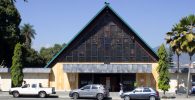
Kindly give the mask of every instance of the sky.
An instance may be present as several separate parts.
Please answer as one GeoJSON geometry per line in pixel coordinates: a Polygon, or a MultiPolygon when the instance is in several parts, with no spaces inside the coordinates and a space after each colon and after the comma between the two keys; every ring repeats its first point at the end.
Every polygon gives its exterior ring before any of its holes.
{"type": "Polygon", "coordinates": [[[52,46],[57,43],[58,44],[68,43],[96,14],[105,6],[104,1],[109,2],[112,9],[130,26],[135,30],[138,34],[151,48],[155,48],[165,42],[165,37],[167,32],[170,31],[173,25],[179,22],[180,19],[191,14],[195,14],[195,0],[135,0],[28,0],[27,3],[22,0],[16,0],[16,6],[21,16],[22,20],[20,25],[27,23],[31,24],[35,30],[37,34],[34,39],[32,45],[33,48],[39,51],[41,47],[48,47],[52,46]]]}

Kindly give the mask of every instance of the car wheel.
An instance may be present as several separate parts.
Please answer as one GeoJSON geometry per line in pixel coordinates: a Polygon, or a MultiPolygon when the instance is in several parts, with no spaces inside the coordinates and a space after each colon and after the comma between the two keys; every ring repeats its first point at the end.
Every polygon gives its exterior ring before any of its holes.
{"type": "Polygon", "coordinates": [[[42,91],[40,92],[39,93],[39,97],[41,98],[45,98],[46,96],[46,92],[42,91]]]}
{"type": "Polygon", "coordinates": [[[130,97],[129,96],[125,96],[124,99],[125,100],[130,100],[130,97]]]}
{"type": "Polygon", "coordinates": [[[154,96],[150,96],[149,100],[155,100],[155,97],[154,96]]]}
{"type": "Polygon", "coordinates": [[[103,94],[97,94],[97,100],[102,100],[104,98],[103,94]]]}
{"type": "Polygon", "coordinates": [[[78,99],[79,95],[78,93],[73,93],[73,99],[76,99],[74,100],[78,99]]]}
{"type": "Polygon", "coordinates": [[[19,92],[15,91],[13,93],[13,97],[17,98],[18,96],[19,98],[19,92]]]}

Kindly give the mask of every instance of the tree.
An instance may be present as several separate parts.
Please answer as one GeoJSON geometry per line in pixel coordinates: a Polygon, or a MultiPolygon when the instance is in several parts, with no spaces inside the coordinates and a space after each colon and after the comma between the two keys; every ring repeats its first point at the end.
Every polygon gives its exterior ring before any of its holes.
{"type": "Polygon", "coordinates": [[[50,61],[54,55],[56,55],[65,45],[66,44],[59,45],[61,44],[56,44],[52,47],[47,48],[43,47],[42,47],[40,51],[40,55],[44,58],[46,63],[50,61]]]}
{"type": "Polygon", "coordinates": [[[22,56],[23,58],[22,51],[22,45],[19,43],[17,43],[14,50],[14,55],[12,59],[11,74],[12,86],[15,87],[21,86],[23,81],[23,73],[22,68],[23,70],[23,63],[22,65],[23,60],[22,56]]]}
{"type": "Polygon", "coordinates": [[[164,44],[162,44],[158,50],[158,55],[159,59],[158,64],[157,71],[159,74],[158,81],[158,85],[159,89],[163,90],[164,96],[165,94],[165,92],[168,91],[169,87],[170,89],[169,80],[170,82],[168,67],[169,63],[168,65],[168,55],[165,48],[164,44]]]}
{"type": "Polygon", "coordinates": [[[5,66],[6,66],[10,67],[12,64],[12,58],[14,50],[15,45],[20,41],[20,32],[19,25],[21,21],[20,15],[14,4],[13,4],[11,0],[0,0],[0,32],[0,63],[3,62],[5,62],[5,66]]]}
{"type": "MultiPolygon", "coordinates": [[[[17,1],[15,0],[9,0],[13,3],[17,1]]],[[[24,2],[28,2],[28,0],[24,0],[24,2]]]]}
{"type": "Polygon", "coordinates": [[[182,52],[181,45],[181,41],[178,39],[180,39],[180,35],[182,32],[182,28],[181,24],[177,24],[173,26],[172,31],[167,33],[166,36],[167,34],[166,39],[166,43],[169,44],[172,50],[177,56],[177,73],[176,71],[177,75],[177,88],[176,93],[180,91],[178,91],[179,89],[179,72],[180,74],[179,67],[180,66],[179,59],[182,52]]]}
{"type": "Polygon", "coordinates": [[[24,48],[23,52],[24,50],[23,55],[24,59],[23,63],[24,61],[24,66],[27,67],[41,67],[45,65],[46,65],[46,63],[44,59],[43,60],[43,56],[42,58],[41,55],[36,51],[32,48],[30,48],[24,47],[24,48]]]}
{"type": "Polygon", "coordinates": [[[32,25],[28,24],[23,24],[25,25],[21,27],[21,33],[24,38],[24,42],[26,43],[24,43],[27,48],[31,48],[32,40],[33,39],[34,39],[36,34],[35,30],[34,30],[32,25]]]}
{"type": "Polygon", "coordinates": [[[189,90],[189,86],[190,76],[190,72],[192,60],[192,56],[194,55],[195,51],[195,31],[194,33],[195,25],[195,15],[190,15],[186,17],[185,17],[180,20],[180,22],[182,26],[182,34],[180,36],[180,41],[182,42],[181,47],[184,52],[188,53],[189,57],[190,57],[190,61],[188,73],[187,89],[187,96],[188,98],[189,90]]]}

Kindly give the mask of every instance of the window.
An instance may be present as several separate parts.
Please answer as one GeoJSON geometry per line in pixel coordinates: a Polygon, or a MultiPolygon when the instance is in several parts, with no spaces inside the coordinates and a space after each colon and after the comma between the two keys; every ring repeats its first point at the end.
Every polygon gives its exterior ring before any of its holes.
{"type": "Polygon", "coordinates": [[[134,92],[142,92],[142,90],[140,89],[135,89],[134,92]]]}
{"type": "Polygon", "coordinates": [[[36,88],[38,86],[36,84],[32,84],[32,88],[36,88]]]}
{"type": "Polygon", "coordinates": [[[110,25],[110,29],[111,33],[116,33],[117,31],[117,26],[115,25],[110,25]]]}
{"type": "Polygon", "coordinates": [[[86,85],[88,86],[84,86],[83,89],[90,89],[90,85],[86,85]]]}
{"type": "Polygon", "coordinates": [[[39,82],[39,87],[42,88],[42,84],[40,83],[39,82]]]}
{"type": "Polygon", "coordinates": [[[92,89],[98,89],[98,87],[96,86],[92,86],[92,89]]]}
{"type": "Polygon", "coordinates": [[[130,33],[123,30],[123,26],[119,27],[116,23],[112,21],[108,18],[103,18],[102,21],[104,22],[98,22],[97,26],[93,27],[96,29],[90,29],[89,33],[79,39],[73,43],[73,45],[68,48],[67,49],[65,53],[61,59],[65,61],[66,62],[102,62],[106,63],[111,62],[149,62],[153,61],[153,60],[147,52],[147,47],[144,51],[144,47],[140,46],[142,45],[140,41],[135,42],[134,36],[130,33]]]}
{"type": "Polygon", "coordinates": [[[112,39],[109,37],[105,38],[107,37],[104,38],[104,43],[107,44],[111,44],[112,39]]]}
{"type": "Polygon", "coordinates": [[[195,75],[192,75],[192,86],[195,86],[195,75]]]}
{"type": "Polygon", "coordinates": [[[130,44],[130,48],[133,49],[135,49],[135,44],[130,44]]]}
{"type": "Polygon", "coordinates": [[[150,92],[152,91],[148,88],[144,88],[143,92],[150,92]]]}
{"type": "Polygon", "coordinates": [[[92,44],[92,51],[91,49],[92,53],[92,56],[97,56],[97,51],[98,47],[97,49],[97,44],[92,44]]]}
{"type": "Polygon", "coordinates": [[[121,34],[122,30],[119,26],[118,28],[118,32],[120,32],[121,34]]]}
{"type": "Polygon", "coordinates": [[[116,38],[115,39],[117,44],[122,44],[122,38],[118,38],[120,37],[116,38]]]}
{"type": "Polygon", "coordinates": [[[24,88],[28,88],[29,86],[29,84],[25,84],[21,87],[24,88]]]}

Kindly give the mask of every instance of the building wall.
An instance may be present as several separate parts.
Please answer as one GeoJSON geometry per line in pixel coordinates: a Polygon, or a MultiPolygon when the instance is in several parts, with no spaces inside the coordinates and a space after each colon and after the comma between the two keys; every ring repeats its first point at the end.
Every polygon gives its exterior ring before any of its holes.
{"type": "Polygon", "coordinates": [[[2,75],[0,72],[0,78],[1,76],[0,83],[0,90],[5,91],[9,91],[9,90],[11,87],[11,79],[10,74],[6,73],[2,73],[2,75]]]}
{"type": "Polygon", "coordinates": [[[55,87],[56,90],[60,91],[64,91],[65,87],[65,76],[63,70],[63,63],[56,63],[52,68],[49,79],[49,86],[51,87],[55,87]]]}
{"type": "Polygon", "coordinates": [[[152,63],[152,73],[137,73],[136,76],[136,81],[139,87],[140,86],[148,86],[153,88],[158,89],[158,83],[157,85],[158,79],[158,74],[156,70],[156,69],[158,65],[157,63],[152,63]]]}
{"type": "MultiPolygon", "coordinates": [[[[24,73],[24,80],[28,83],[26,84],[35,83],[42,83],[43,87],[48,87],[48,84],[49,80],[48,82],[49,76],[49,74],[32,73],[24,73]]],[[[9,90],[11,87],[11,78],[10,73],[0,73],[0,78],[1,76],[0,81],[0,89],[3,91],[9,91],[9,90]]]]}
{"type": "Polygon", "coordinates": [[[158,77],[159,75],[157,71],[158,63],[153,63],[152,66],[152,76],[151,76],[153,79],[153,84],[154,82],[153,86],[155,86],[155,87],[158,91],[158,77]]]}
{"type": "MultiPolygon", "coordinates": [[[[185,93],[187,89],[187,77],[188,77],[187,73],[183,73],[179,74],[179,92],[185,93]]],[[[175,91],[177,88],[177,74],[176,73],[172,73],[171,75],[170,73],[170,88],[168,92],[175,92],[175,91]]],[[[191,85],[192,85],[190,80],[190,88],[191,90],[191,85]]],[[[192,75],[194,75],[193,73],[192,75]]]]}
{"type": "Polygon", "coordinates": [[[25,73],[24,76],[23,80],[25,80],[27,84],[38,83],[42,83],[43,88],[44,87],[48,87],[50,85],[48,84],[49,82],[48,78],[49,80],[49,74],[35,73],[25,73]]]}
{"type": "MultiPolygon", "coordinates": [[[[63,70],[63,64],[73,64],[71,63],[56,63],[52,68],[52,72],[51,70],[49,81],[50,81],[49,84],[50,87],[55,87],[57,91],[70,91],[70,90],[78,88],[78,83],[79,77],[78,73],[65,73],[63,70]]],[[[157,64],[156,63],[152,63],[152,73],[140,73],[136,75],[136,80],[141,80],[142,76],[143,77],[145,82],[144,83],[143,85],[146,86],[154,86],[155,89],[157,87],[156,82],[157,84],[157,78],[158,74],[156,73],[155,72],[155,67],[157,67],[157,64]]],[[[137,82],[138,84],[142,84],[142,82],[138,81],[137,82]]],[[[146,64],[148,63],[135,63],[137,64],[146,64]]],[[[132,64],[132,63],[121,63],[124,64],[132,64]]],[[[99,63],[93,63],[96,64],[101,64],[99,63]]],[[[87,63],[82,63],[85,64],[89,64],[87,63]]],[[[118,63],[114,63],[112,64],[116,64],[118,63]]],[[[75,62],[74,64],[76,64],[75,62]]],[[[81,64],[80,62],[79,64],[81,64]]],[[[133,65],[134,64],[135,64],[134,62],[133,65]]],[[[150,62],[149,64],[151,64],[150,62]]]]}
{"type": "Polygon", "coordinates": [[[137,86],[144,86],[156,88],[155,85],[156,87],[156,82],[152,74],[150,73],[137,73],[136,76],[136,80],[137,86]]]}
{"type": "Polygon", "coordinates": [[[78,79],[79,81],[78,77],[78,73],[64,73],[65,78],[66,76],[65,81],[65,91],[69,91],[73,89],[77,89],[78,87],[78,79]]]}

